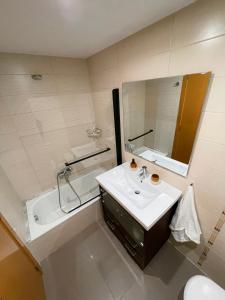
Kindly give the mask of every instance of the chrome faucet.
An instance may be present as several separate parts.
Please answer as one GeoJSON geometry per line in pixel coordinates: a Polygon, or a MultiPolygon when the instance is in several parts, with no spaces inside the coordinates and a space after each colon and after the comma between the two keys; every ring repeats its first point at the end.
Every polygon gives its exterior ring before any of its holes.
{"type": "Polygon", "coordinates": [[[66,166],[62,168],[57,174],[57,176],[61,177],[59,178],[64,177],[68,177],[72,172],[72,168],[70,166],[66,166]]]}
{"type": "Polygon", "coordinates": [[[142,166],[142,167],[139,172],[138,175],[141,180],[143,180],[149,176],[149,173],[146,166],[142,166]]]}

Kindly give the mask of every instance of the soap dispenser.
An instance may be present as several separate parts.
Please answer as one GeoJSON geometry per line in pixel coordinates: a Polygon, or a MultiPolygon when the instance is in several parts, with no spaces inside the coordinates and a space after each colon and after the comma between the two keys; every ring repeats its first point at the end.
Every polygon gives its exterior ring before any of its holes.
{"type": "Polygon", "coordinates": [[[130,166],[132,169],[136,169],[137,168],[137,164],[134,158],[133,158],[130,164],[130,166]]]}

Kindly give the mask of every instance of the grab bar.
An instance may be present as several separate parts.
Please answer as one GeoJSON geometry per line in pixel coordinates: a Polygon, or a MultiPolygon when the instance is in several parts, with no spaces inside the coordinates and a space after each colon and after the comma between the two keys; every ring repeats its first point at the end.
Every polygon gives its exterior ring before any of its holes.
{"type": "Polygon", "coordinates": [[[150,129],[150,130],[136,137],[131,139],[131,138],[127,140],[130,142],[135,140],[148,134],[154,131],[152,130],[154,129],[150,129]]]}
{"type": "Polygon", "coordinates": [[[111,150],[112,149],[108,147],[108,148],[105,149],[98,152],[93,153],[87,156],[82,157],[79,159],[71,162],[67,162],[66,161],[65,166],[69,166],[80,162],[89,158],[99,155],[103,153],[111,150]]]}

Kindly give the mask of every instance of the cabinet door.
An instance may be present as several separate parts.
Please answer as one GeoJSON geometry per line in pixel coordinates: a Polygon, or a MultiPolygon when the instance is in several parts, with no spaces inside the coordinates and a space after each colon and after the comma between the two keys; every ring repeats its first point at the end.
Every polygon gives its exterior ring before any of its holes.
{"type": "Polygon", "coordinates": [[[135,248],[140,247],[138,246],[144,247],[144,230],[140,224],[132,217],[131,217],[129,213],[118,204],[117,201],[112,198],[109,194],[105,193],[103,199],[104,204],[111,213],[116,219],[119,223],[129,235],[129,236],[126,236],[127,240],[129,240],[130,244],[135,248]],[[128,238],[130,236],[132,239],[128,238]]]}
{"type": "Polygon", "coordinates": [[[21,246],[16,240],[10,231],[0,218],[0,300],[45,300],[41,271],[37,269],[37,268],[21,246]]]}

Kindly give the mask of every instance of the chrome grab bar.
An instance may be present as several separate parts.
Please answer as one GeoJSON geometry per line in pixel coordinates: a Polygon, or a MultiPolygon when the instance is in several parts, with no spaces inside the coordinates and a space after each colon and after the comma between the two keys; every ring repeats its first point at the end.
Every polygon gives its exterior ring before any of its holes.
{"type": "Polygon", "coordinates": [[[99,155],[103,153],[111,150],[111,148],[107,147],[107,148],[97,152],[95,152],[86,156],[80,158],[74,161],[68,162],[65,163],[65,166],[69,166],[80,162],[89,158],[99,155]]]}

